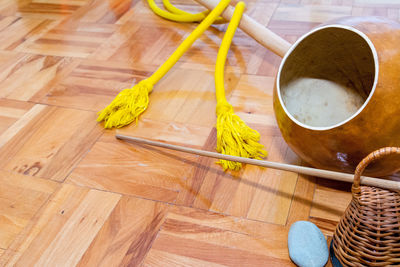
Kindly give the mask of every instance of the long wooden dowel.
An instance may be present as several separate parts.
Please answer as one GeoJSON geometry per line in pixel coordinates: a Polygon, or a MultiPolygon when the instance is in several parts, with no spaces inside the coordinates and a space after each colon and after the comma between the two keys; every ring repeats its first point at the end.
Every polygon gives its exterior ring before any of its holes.
{"type": "MultiPolygon", "coordinates": [[[[226,155],[214,152],[207,151],[175,145],[134,137],[116,134],[116,138],[123,140],[154,146],[160,147],[183,152],[209,157],[237,162],[254,165],[276,169],[294,172],[302,174],[314,176],[340,181],[352,183],[353,181],[354,175],[346,173],[325,170],[282,163],[261,160],[251,159],[241,157],[226,155]]],[[[361,178],[361,184],[377,187],[393,190],[400,190],[400,182],[363,176],[361,178]]]]}
{"type": "MultiPolygon", "coordinates": [[[[279,56],[284,58],[284,56],[291,46],[291,44],[281,37],[245,14],[244,13],[240,21],[239,28],[241,29],[254,39],[259,43],[279,56]]],[[[219,0],[194,0],[202,5],[211,10],[215,8],[218,4],[219,0]]],[[[221,16],[229,21],[233,14],[234,9],[232,6],[228,6],[225,10],[221,15],[221,16]]]]}

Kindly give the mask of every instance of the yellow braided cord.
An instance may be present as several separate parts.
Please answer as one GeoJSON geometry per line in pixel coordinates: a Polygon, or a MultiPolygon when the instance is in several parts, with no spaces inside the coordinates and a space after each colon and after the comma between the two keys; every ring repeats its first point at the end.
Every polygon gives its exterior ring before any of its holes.
{"type": "MultiPolygon", "coordinates": [[[[172,13],[177,14],[191,16],[193,17],[193,21],[200,21],[204,19],[209,13],[209,10],[206,10],[202,12],[194,14],[189,13],[176,7],[169,2],[169,0],[162,0],[165,9],[172,13]]],[[[214,22],[214,24],[220,24],[227,23],[227,21],[221,17],[218,17],[214,22]]]]}
{"type": "Polygon", "coordinates": [[[179,14],[187,14],[195,16],[193,15],[201,14],[205,17],[209,12],[210,11],[206,10],[200,13],[194,14],[189,13],[176,7],[169,2],[169,0],[162,0],[164,6],[166,10],[167,10],[172,13],[179,14]]]}
{"type": "Polygon", "coordinates": [[[163,18],[169,20],[179,22],[197,22],[201,21],[205,18],[207,14],[201,13],[194,14],[186,13],[175,13],[169,12],[159,8],[156,4],[154,0],[147,0],[149,6],[154,13],[163,18]]]}
{"type": "Polygon", "coordinates": [[[179,46],[169,58],[155,71],[153,75],[137,84],[131,88],[121,91],[113,101],[104,109],[100,112],[97,121],[105,121],[104,128],[110,128],[115,127],[119,128],[129,124],[134,121],[137,121],[139,115],[147,109],[149,101],[148,95],[152,90],[153,86],[165,75],[180,58],[200,36],[219,16],[229,4],[230,0],[221,0],[220,2],[196,28],[179,46]]]}
{"type": "Polygon", "coordinates": [[[219,3],[207,16],[194,30],[180,45],[174,52],[167,60],[167,61],[163,63],[150,78],[154,84],[158,82],[170,69],[179,59],[187,50],[193,44],[195,40],[199,38],[204,31],[212,24],[225,9],[229,4],[230,0],[221,0],[219,3]]]}
{"type": "MultiPolygon", "coordinates": [[[[265,147],[259,143],[260,138],[260,134],[246,125],[242,119],[234,113],[232,106],[228,103],[225,96],[224,79],[224,72],[225,62],[231,42],[239,23],[245,8],[244,2],[239,2],[236,6],[231,20],[222,41],[217,57],[215,76],[217,107],[216,106],[217,122],[216,126],[217,130],[217,151],[222,154],[259,159],[266,156],[267,152],[263,148],[265,147]]],[[[242,167],[241,163],[221,160],[217,163],[221,164],[224,169],[238,170],[242,167]]]]}

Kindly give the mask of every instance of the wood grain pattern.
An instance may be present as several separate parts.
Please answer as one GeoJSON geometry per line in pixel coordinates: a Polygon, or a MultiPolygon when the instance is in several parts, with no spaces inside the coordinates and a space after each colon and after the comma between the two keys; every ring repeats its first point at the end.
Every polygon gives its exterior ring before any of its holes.
{"type": "MultiPolygon", "coordinates": [[[[267,169],[259,182],[260,185],[255,192],[253,200],[254,205],[249,209],[248,218],[252,219],[281,224],[285,224],[289,211],[292,195],[293,195],[298,174],[287,172],[282,172],[270,169],[267,169]]],[[[274,137],[269,152],[271,161],[277,160],[287,163],[294,164],[298,163],[298,158],[288,148],[281,137],[274,137]]]]}
{"type": "MultiPolygon", "coordinates": [[[[182,238],[160,233],[157,239],[153,245],[153,249],[158,250],[164,250],[170,253],[174,253],[175,254],[202,260],[227,266],[241,266],[245,265],[254,266],[259,266],[264,264],[267,262],[273,266],[279,266],[292,265],[289,261],[263,255],[261,255],[255,252],[250,252],[243,250],[240,248],[221,246],[216,245],[191,239],[182,238]],[[170,246],[171,243],[176,244],[175,246],[170,246]],[[220,256],[224,254],[224,258],[220,256]]],[[[268,251],[268,247],[263,247],[264,251],[268,251]]],[[[242,239],[242,244],[245,244],[242,239]]]]}
{"type": "Polygon", "coordinates": [[[170,211],[165,222],[146,259],[144,265],[151,265],[152,262],[161,263],[160,259],[156,260],[153,253],[158,254],[165,255],[166,263],[173,260],[170,255],[178,255],[178,258],[182,257],[187,261],[192,258],[194,259],[193,264],[200,267],[203,262],[209,262],[212,264],[228,266],[258,265],[262,263],[280,264],[282,266],[289,265],[286,245],[281,246],[277,246],[278,240],[286,240],[287,236],[285,228],[273,225],[240,219],[209,212],[186,208],[175,208],[170,211]],[[171,246],[167,244],[175,244],[177,245],[171,246]],[[221,257],[217,255],[225,255],[225,257],[221,257]],[[257,232],[260,228],[263,231],[257,232]]]}
{"type": "Polygon", "coordinates": [[[4,132],[6,131],[13,125],[18,121],[21,120],[22,117],[27,116],[28,111],[32,109],[33,105],[32,103],[22,102],[4,99],[0,99],[0,130],[2,133],[0,139],[1,140],[5,140],[1,142],[6,142],[6,135],[4,132]]]}
{"type": "Polygon", "coordinates": [[[97,111],[105,107],[120,90],[130,87],[135,79],[140,80],[149,75],[151,69],[139,66],[135,69],[128,68],[128,66],[111,62],[84,60],[74,60],[73,67],[64,72],[63,78],[59,76],[60,81],[35,98],[35,100],[45,104],[69,107],[79,109],[97,111]]]}
{"type": "Polygon", "coordinates": [[[316,187],[314,196],[313,205],[310,212],[310,216],[327,220],[330,220],[335,222],[339,221],[340,218],[344,212],[351,200],[350,187],[344,188],[343,187],[335,188],[332,183],[328,183],[327,187],[323,184],[318,184],[316,187]]]}
{"type": "Polygon", "coordinates": [[[52,83],[62,69],[70,63],[70,59],[58,57],[50,57],[34,55],[35,56],[30,55],[22,58],[8,73],[4,73],[4,78],[0,80],[0,85],[2,89],[0,93],[0,97],[24,101],[30,100],[34,96],[42,89],[52,84],[52,83]]]}
{"type": "Polygon", "coordinates": [[[116,205],[120,198],[118,194],[80,188],[69,185],[64,185],[51,200],[45,209],[20,244],[16,244],[13,250],[20,252],[13,257],[8,263],[17,266],[24,266],[35,263],[39,266],[48,265],[52,266],[61,264],[65,266],[75,266],[89,246],[109,215],[116,205]]]}
{"type": "Polygon", "coordinates": [[[293,21],[298,21],[317,22],[321,23],[335,18],[338,18],[350,15],[352,10],[351,6],[321,5],[286,5],[284,4],[279,6],[274,14],[273,18],[274,20],[293,21]]]}
{"type": "Polygon", "coordinates": [[[0,181],[1,185],[0,190],[0,248],[7,249],[16,237],[29,222],[40,208],[47,200],[57,188],[58,184],[54,182],[42,179],[34,179],[30,177],[4,171],[0,171],[0,181]]]}
{"type": "Polygon", "coordinates": [[[0,166],[4,169],[33,176],[38,176],[59,181],[63,181],[71,170],[101,134],[101,130],[96,127],[95,116],[92,112],[88,112],[54,107],[45,107],[23,128],[20,127],[18,133],[3,146],[0,151],[0,157],[4,159],[0,166]]]}
{"type": "Polygon", "coordinates": [[[307,220],[309,218],[311,210],[311,206],[313,203],[313,199],[315,191],[315,178],[303,175],[299,175],[298,177],[296,186],[287,220],[286,225],[289,226],[297,221],[303,220],[307,220]]]}
{"type": "MultiPolygon", "coordinates": [[[[23,129],[28,125],[32,125],[32,121],[38,120],[43,112],[46,108],[45,106],[38,104],[31,106],[31,107],[24,115],[17,120],[15,122],[15,118],[11,119],[14,123],[9,126],[2,134],[0,138],[1,138],[1,148],[5,145],[16,135],[23,129]]],[[[12,116],[16,117],[15,112],[15,107],[16,105],[14,103],[14,111],[12,116]]],[[[6,153],[3,153],[4,158],[4,162],[8,157],[6,157],[6,153]]],[[[7,112],[10,112],[9,108],[7,112]]],[[[8,118],[9,116],[6,115],[8,118]]],[[[6,121],[5,119],[4,122],[6,121]]]]}
{"type": "Polygon", "coordinates": [[[186,174],[192,167],[195,156],[183,156],[171,154],[171,152],[154,149],[126,143],[116,140],[113,133],[107,133],[97,142],[86,157],[70,175],[67,182],[83,186],[86,186],[103,190],[108,190],[125,194],[143,197],[166,202],[174,202],[186,178],[186,174]]]}
{"type": "Polygon", "coordinates": [[[110,266],[114,265],[131,266],[139,266],[150,249],[151,245],[164,221],[168,207],[162,203],[140,199],[127,197],[123,197],[110,215],[97,236],[83,256],[78,265],[79,266],[110,266]]]}
{"type": "Polygon", "coordinates": [[[146,267],[153,266],[177,266],[181,267],[190,266],[202,266],[219,267],[226,266],[221,264],[220,264],[202,260],[190,257],[187,257],[163,251],[153,249],[147,254],[146,261],[141,265],[146,267]]]}
{"type": "Polygon", "coordinates": [[[70,23],[60,24],[33,41],[22,47],[19,51],[27,53],[42,54],[53,56],[59,56],[72,57],[85,58],[92,54],[98,47],[112,35],[116,27],[111,24],[106,24],[78,23],[70,23]]]}
{"type": "Polygon", "coordinates": [[[35,34],[37,34],[44,30],[49,23],[49,22],[42,18],[29,18],[23,17],[25,18],[18,18],[13,20],[2,32],[2,37],[0,37],[0,41],[1,43],[0,48],[3,50],[13,50],[20,45],[25,41],[27,36],[29,37],[35,34]]]}
{"type": "MultiPolygon", "coordinates": [[[[149,9],[146,0],[2,0],[0,7],[0,266],[279,266],[294,266],[288,257],[287,236],[290,225],[299,220],[307,220],[317,224],[329,240],[351,197],[350,185],[276,170],[246,166],[239,172],[225,172],[211,159],[119,141],[114,138],[115,132],[196,148],[214,151],[216,146],[214,68],[219,45],[228,25],[213,25],[193,45],[167,75],[156,84],[150,96],[150,105],[137,123],[117,130],[105,130],[95,121],[97,112],[106,106],[118,92],[150,76],[170,55],[198,24],[192,23],[178,23],[161,19],[149,9]]],[[[225,72],[226,97],[238,115],[261,134],[261,142],[269,152],[267,160],[299,164],[303,164],[284,142],[275,120],[272,103],[275,78],[281,59],[238,30],[228,54],[225,72]]],[[[247,0],[247,14],[291,43],[319,24],[341,16],[377,15],[400,20],[400,2],[395,0],[247,0]]],[[[172,4],[189,12],[201,12],[204,8],[189,0],[175,0],[172,4]]],[[[391,179],[400,180],[398,173],[391,179]]]]}

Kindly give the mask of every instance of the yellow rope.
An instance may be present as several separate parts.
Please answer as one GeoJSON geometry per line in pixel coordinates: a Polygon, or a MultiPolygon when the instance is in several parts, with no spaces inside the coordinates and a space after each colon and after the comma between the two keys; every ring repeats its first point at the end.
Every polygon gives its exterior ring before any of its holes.
{"type": "Polygon", "coordinates": [[[156,4],[154,0],[147,0],[149,6],[153,12],[159,16],[168,20],[170,20],[178,22],[198,22],[204,20],[208,13],[208,11],[195,14],[193,14],[185,12],[180,12],[181,10],[177,8],[171,8],[172,6],[173,5],[168,2],[167,6],[173,10],[174,10],[174,12],[170,11],[170,12],[159,8],[156,4]]]}
{"type": "MultiPolygon", "coordinates": [[[[179,59],[190,47],[193,43],[219,16],[229,4],[230,0],[221,0],[219,3],[195,29],[179,46],[169,58],[155,71],[153,75],[137,84],[131,88],[122,90],[111,103],[99,113],[97,121],[105,121],[104,128],[110,128],[115,127],[119,128],[129,124],[134,121],[137,121],[138,117],[146,110],[149,102],[148,95],[152,90],[153,86],[166,74],[179,59]]],[[[154,2],[153,0],[149,0],[149,3],[154,2]]]]}
{"type": "MultiPolygon", "coordinates": [[[[173,5],[168,1],[170,0],[162,0],[164,7],[170,12],[175,14],[179,14],[183,15],[190,16],[194,19],[192,20],[198,22],[205,18],[209,12],[209,10],[206,10],[202,12],[196,14],[192,14],[178,8],[173,5]]],[[[214,21],[214,25],[215,24],[227,23],[227,21],[221,17],[219,17],[214,21]]]]}
{"type": "MultiPolygon", "coordinates": [[[[163,4],[165,8],[166,9],[171,12],[177,14],[186,14],[195,15],[197,14],[192,14],[178,8],[173,5],[167,0],[162,0],[163,4]]],[[[206,10],[200,13],[201,14],[205,17],[209,12],[210,11],[206,10]]]]}
{"type": "MultiPolygon", "coordinates": [[[[215,9],[210,12],[206,11],[200,13],[194,14],[189,13],[175,7],[167,0],[163,0],[163,4],[166,10],[160,9],[153,0],[147,0],[150,7],[156,14],[166,19],[179,22],[201,22],[195,30],[187,37],[167,60],[148,78],[141,81],[130,89],[126,89],[120,92],[112,102],[99,114],[98,121],[105,121],[104,128],[122,127],[138,119],[141,113],[145,111],[149,103],[149,94],[154,86],[172,67],[180,58],[210,25],[217,22],[222,23],[226,22],[219,16],[228,5],[231,0],[221,0],[215,9]]],[[[222,41],[217,57],[215,73],[215,79],[217,106],[216,108],[217,120],[216,126],[217,130],[217,151],[224,154],[259,159],[267,154],[263,147],[259,142],[260,134],[246,125],[233,111],[232,105],[228,103],[225,95],[224,80],[224,70],[226,58],[234,35],[239,23],[245,8],[244,2],[239,2],[236,6],[231,20],[222,41]]],[[[221,164],[224,169],[238,170],[242,167],[241,163],[221,160],[217,163],[221,164]]]]}
{"type": "MultiPolygon", "coordinates": [[[[215,81],[217,105],[216,110],[217,118],[217,122],[216,126],[217,130],[217,151],[220,153],[229,155],[260,159],[261,157],[265,157],[268,153],[263,148],[264,146],[259,143],[260,135],[257,131],[250,128],[233,112],[233,108],[226,99],[224,84],[224,70],[226,58],[234,35],[239,23],[245,8],[245,4],[243,2],[239,2],[236,6],[233,15],[223,39],[218,52],[215,71],[215,81]]],[[[218,162],[225,169],[239,170],[241,167],[241,163],[223,160],[218,162]]]]}

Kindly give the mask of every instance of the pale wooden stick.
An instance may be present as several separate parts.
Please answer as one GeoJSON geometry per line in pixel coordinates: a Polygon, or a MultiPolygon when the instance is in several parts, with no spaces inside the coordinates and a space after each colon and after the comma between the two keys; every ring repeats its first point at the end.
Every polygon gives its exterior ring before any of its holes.
{"type": "MultiPolygon", "coordinates": [[[[116,134],[116,138],[123,140],[135,142],[143,144],[165,148],[188,153],[209,157],[237,162],[254,165],[276,169],[294,172],[302,174],[320,177],[340,181],[352,183],[353,181],[354,175],[350,174],[325,170],[300,166],[275,162],[245,158],[241,157],[226,155],[214,152],[207,151],[159,142],[140,138],[116,134]]],[[[374,178],[363,176],[361,178],[361,184],[377,187],[393,190],[400,190],[400,183],[395,181],[374,178]]]]}
{"type": "MultiPolygon", "coordinates": [[[[291,46],[291,44],[281,37],[245,14],[243,14],[239,26],[239,28],[253,38],[259,43],[279,56],[284,58],[284,56],[291,46]]],[[[194,0],[210,10],[214,9],[218,4],[219,0],[194,0]]],[[[232,6],[228,6],[222,14],[221,16],[230,22],[234,9],[232,6]]]]}

